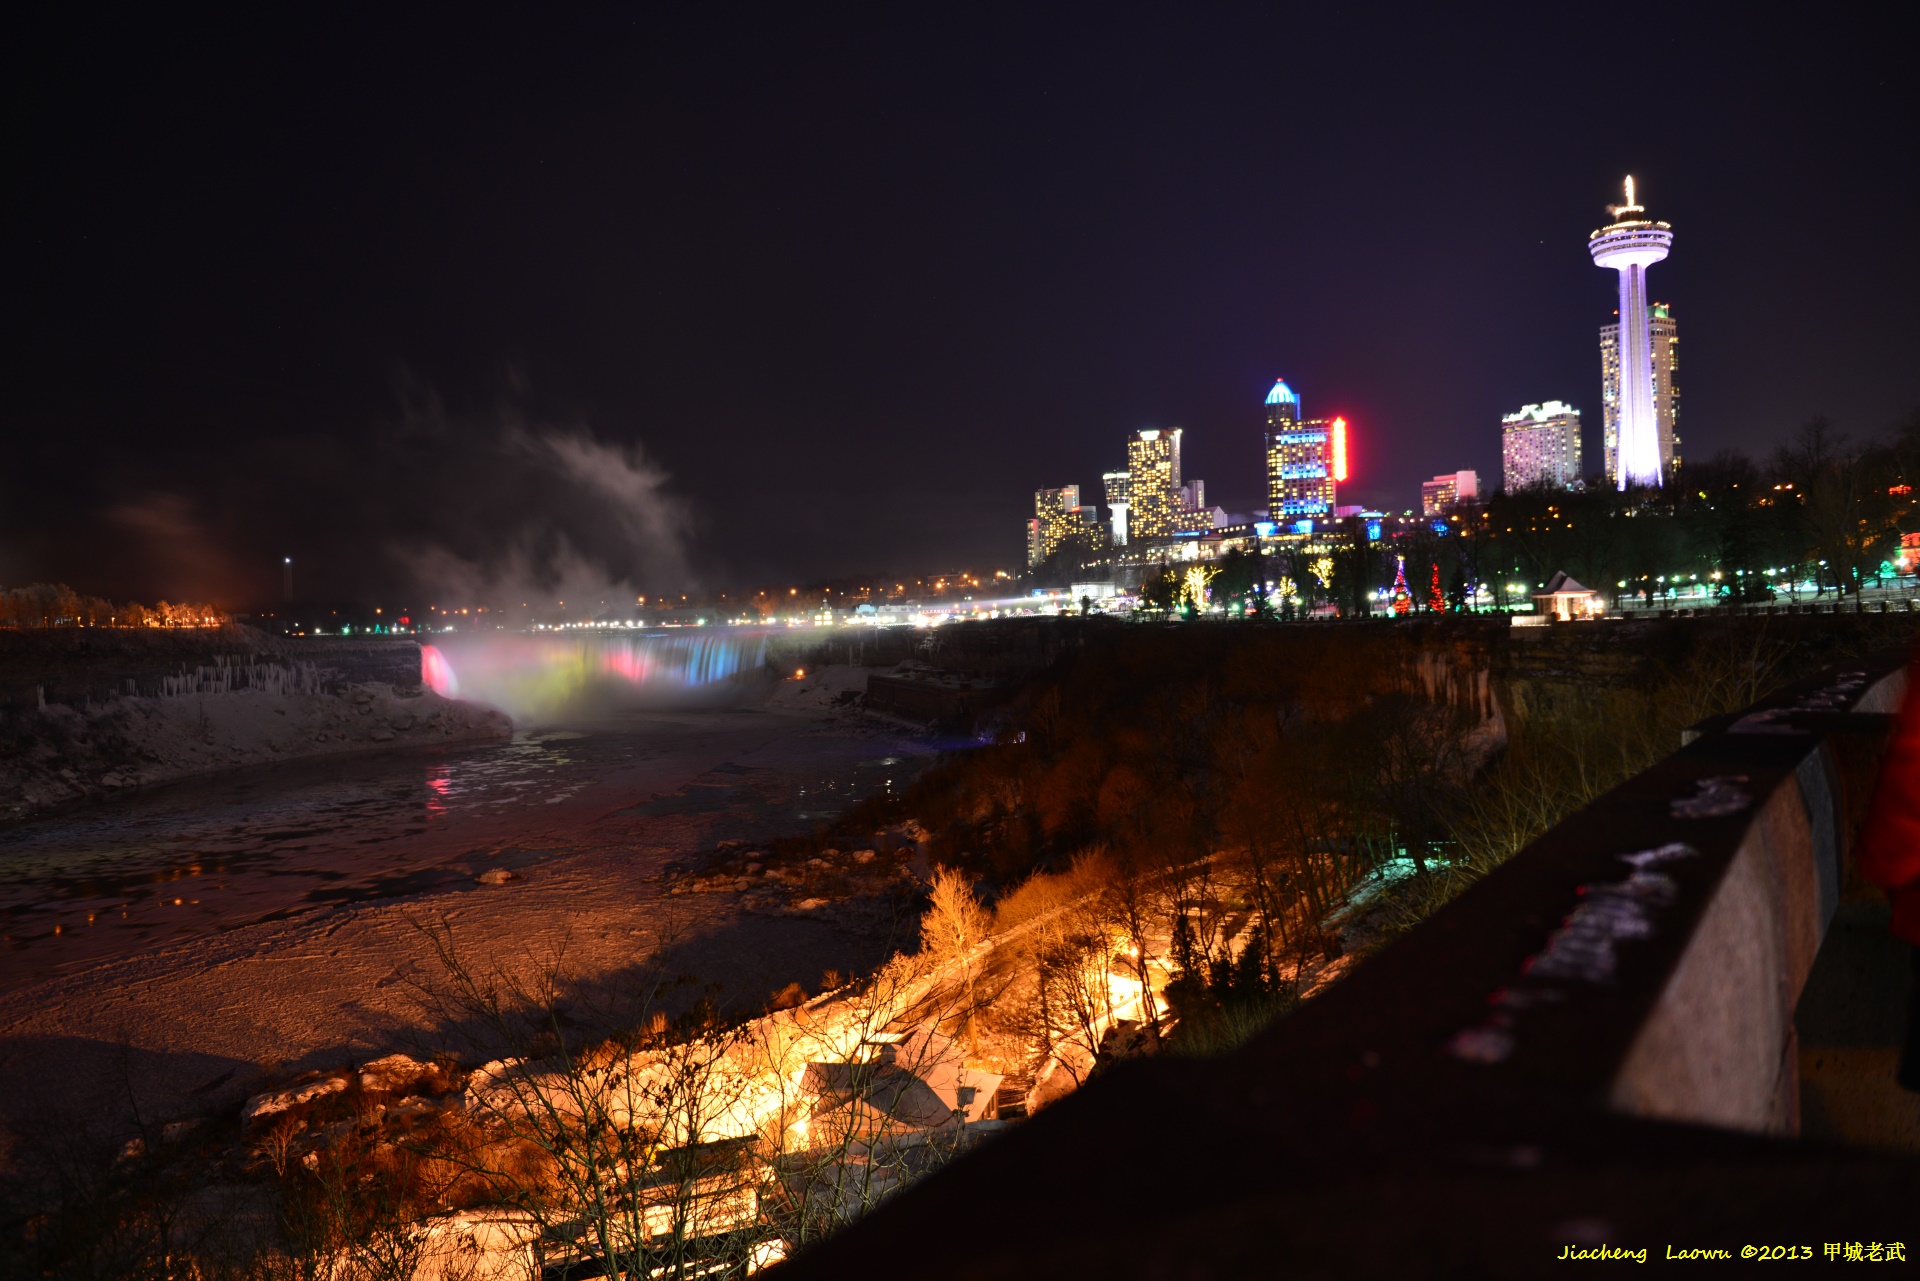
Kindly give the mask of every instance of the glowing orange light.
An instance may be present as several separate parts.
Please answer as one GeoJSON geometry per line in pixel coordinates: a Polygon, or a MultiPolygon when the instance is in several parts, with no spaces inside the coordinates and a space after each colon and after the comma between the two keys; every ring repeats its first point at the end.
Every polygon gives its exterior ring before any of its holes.
{"type": "Polygon", "coordinates": [[[1345,482],[1348,478],[1347,425],[1343,417],[1337,417],[1332,420],[1333,476],[1337,482],[1345,482]]]}

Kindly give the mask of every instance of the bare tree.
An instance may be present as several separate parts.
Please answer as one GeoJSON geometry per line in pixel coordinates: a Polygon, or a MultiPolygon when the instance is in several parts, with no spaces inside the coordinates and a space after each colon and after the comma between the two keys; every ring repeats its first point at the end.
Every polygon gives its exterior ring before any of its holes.
{"type": "Polygon", "coordinates": [[[465,1096],[475,1128],[467,1148],[451,1155],[487,1182],[493,1202],[521,1211],[538,1226],[542,1248],[625,1275],[686,1277],[750,1250],[759,1234],[753,1189],[755,1174],[738,1141],[752,1135],[754,1076],[743,1034],[700,1005],[672,1016],[665,1000],[675,981],[663,971],[646,971],[615,997],[570,980],[559,959],[520,975],[474,968],[457,950],[449,926],[426,929],[443,967],[443,982],[422,989],[445,1029],[501,1054],[472,1073],[465,1096]]]}
{"type": "Polygon", "coordinates": [[[944,867],[936,870],[930,894],[930,906],[922,921],[921,933],[922,949],[934,964],[953,964],[961,967],[965,986],[965,1018],[969,1044],[977,1048],[977,1038],[973,1025],[977,1003],[973,952],[990,932],[991,919],[976,899],[972,882],[957,872],[944,867]]]}

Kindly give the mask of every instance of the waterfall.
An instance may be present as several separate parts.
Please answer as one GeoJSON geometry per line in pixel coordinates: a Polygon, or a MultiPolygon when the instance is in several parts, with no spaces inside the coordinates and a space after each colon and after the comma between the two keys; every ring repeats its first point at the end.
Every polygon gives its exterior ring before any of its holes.
{"type": "Polygon", "coordinates": [[[524,723],[610,708],[729,703],[751,689],[750,678],[766,664],[768,634],[761,629],[723,627],[640,633],[578,631],[574,632],[452,634],[422,648],[422,680],[438,693],[494,704],[524,723]]]}

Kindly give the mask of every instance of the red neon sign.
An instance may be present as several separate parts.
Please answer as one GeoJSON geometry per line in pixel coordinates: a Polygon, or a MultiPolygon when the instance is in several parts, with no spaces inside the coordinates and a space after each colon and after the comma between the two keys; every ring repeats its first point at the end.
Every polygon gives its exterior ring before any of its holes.
{"type": "Polygon", "coordinates": [[[1345,482],[1348,478],[1347,426],[1344,417],[1335,417],[1331,423],[1332,431],[1333,477],[1337,482],[1345,482]]]}

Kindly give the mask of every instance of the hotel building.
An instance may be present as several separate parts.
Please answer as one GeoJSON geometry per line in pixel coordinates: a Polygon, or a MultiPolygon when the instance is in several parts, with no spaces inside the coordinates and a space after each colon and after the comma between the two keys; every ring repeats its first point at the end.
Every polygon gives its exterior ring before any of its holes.
{"type": "Polygon", "coordinates": [[[1425,517],[1432,518],[1444,516],[1462,501],[1471,500],[1478,496],[1478,473],[1469,469],[1458,472],[1436,476],[1421,486],[1422,512],[1425,517]]]}
{"type": "Polygon", "coordinates": [[[1298,396],[1281,380],[1277,380],[1266,399],[1267,426],[1265,441],[1270,519],[1277,522],[1292,518],[1331,516],[1336,504],[1336,483],[1345,479],[1345,419],[1302,420],[1298,396]]]}
{"type": "Polygon", "coordinates": [[[1167,430],[1148,429],[1134,432],[1127,442],[1128,494],[1126,516],[1128,541],[1168,537],[1178,532],[1181,524],[1181,427],[1167,430]]]}
{"type": "Polygon", "coordinates": [[[1579,410],[1557,400],[1523,406],[1518,412],[1502,417],[1503,486],[1508,493],[1541,486],[1556,489],[1572,489],[1581,479],[1581,422],[1579,410]]]}
{"type": "Polygon", "coordinates": [[[1069,542],[1098,543],[1100,529],[1097,508],[1080,504],[1079,485],[1068,485],[1061,488],[1036,490],[1034,498],[1035,515],[1027,523],[1027,563],[1030,568],[1039,564],[1069,542]]]}

